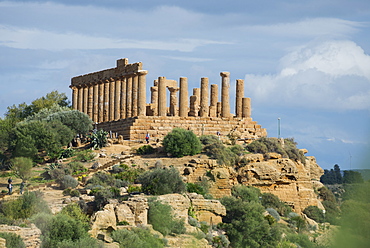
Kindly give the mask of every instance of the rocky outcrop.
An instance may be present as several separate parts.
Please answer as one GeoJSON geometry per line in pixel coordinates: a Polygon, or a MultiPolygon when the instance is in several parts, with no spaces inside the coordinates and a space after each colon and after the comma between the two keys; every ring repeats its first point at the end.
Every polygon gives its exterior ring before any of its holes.
{"type": "Polygon", "coordinates": [[[203,199],[205,198],[201,195],[193,193],[189,193],[188,196],[191,202],[192,210],[194,211],[197,218],[199,222],[203,221],[207,222],[209,224],[216,225],[221,222],[222,222],[222,217],[226,215],[226,209],[224,205],[223,206],[219,200],[203,199]]]}
{"type": "Polygon", "coordinates": [[[25,244],[27,248],[39,248],[41,244],[40,235],[41,235],[41,231],[33,224],[29,227],[10,226],[6,225],[0,225],[0,232],[14,233],[20,236],[25,244]]]}

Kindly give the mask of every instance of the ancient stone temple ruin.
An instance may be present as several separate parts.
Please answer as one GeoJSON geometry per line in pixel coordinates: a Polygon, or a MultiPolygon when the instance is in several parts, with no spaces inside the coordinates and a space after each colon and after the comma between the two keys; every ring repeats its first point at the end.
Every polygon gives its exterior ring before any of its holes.
{"type": "Polygon", "coordinates": [[[181,77],[178,81],[168,79],[164,77],[158,77],[150,88],[151,94],[150,103],[147,103],[146,96],[147,85],[146,80],[147,71],[142,69],[142,62],[128,64],[128,58],[117,60],[117,67],[72,78],[70,87],[73,91],[73,108],[85,113],[91,118],[98,128],[120,135],[125,139],[134,140],[143,140],[148,132],[153,140],[162,140],[166,134],[176,127],[192,130],[197,135],[215,134],[226,135],[233,133],[237,133],[240,139],[251,140],[265,136],[267,131],[251,119],[251,99],[244,97],[244,80],[236,79],[235,115],[230,113],[230,72],[221,72],[221,101],[219,101],[219,88],[217,84],[209,84],[208,78],[201,78],[200,88],[193,88],[189,97],[188,82],[187,77],[181,77]]]}

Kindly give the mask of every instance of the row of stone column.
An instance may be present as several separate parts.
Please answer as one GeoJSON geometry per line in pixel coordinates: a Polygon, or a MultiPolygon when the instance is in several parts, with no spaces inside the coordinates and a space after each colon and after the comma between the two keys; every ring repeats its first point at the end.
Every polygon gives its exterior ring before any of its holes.
{"type": "Polygon", "coordinates": [[[147,71],[139,71],[134,74],[95,82],[89,82],[80,86],[76,86],[72,87],[73,93],[73,101],[72,99],[73,108],[85,113],[95,122],[104,122],[128,118],[134,116],[144,116],[146,113],[146,77],[147,71]]]}
{"type": "MultiPolygon", "coordinates": [[[[230,108],[230,96],[229,92],[230,84],[230,72],[221,72],[220,75],[222,77],[221,92],[221,102],[218,102],[218,84],[211,84],[210,101],[209,100],[209,82],[208,78],[201,78],[201,88],[193,88],[193,96],[188,97],[188,83],[187,78],[183,77],[180,78],[180,87],[169,86],[171,83],[164,77],[159,77],[151,88],[151,107],[153,111],[152,115],[157,116],[167,116],[167,88],[170,92],[170,102],[169,113],[172,117],[178,115],[182,117],[190,116],[211,117],[222,117],[227,118],[231,117],[230,108]],[[177,99],[177,91],[180,91],[179,98],[179,102],[177,99]],[[179,103],[178,112],[177,111],[177,103],[179,103]],[[189,105],[188,99],[190,99],[190,103],[189,105]]],[[[235,117],[242,118],[251,117],[251,109],[250,98],[244,98],[244,80],[238,79],[236,83],[235,117]]]]}

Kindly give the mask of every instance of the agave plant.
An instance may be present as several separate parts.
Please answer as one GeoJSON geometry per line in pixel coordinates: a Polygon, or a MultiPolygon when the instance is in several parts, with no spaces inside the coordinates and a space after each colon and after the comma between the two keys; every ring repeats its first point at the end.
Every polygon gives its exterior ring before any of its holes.
{"type": "Polygon", "coordinates": [[[99,149],[107,145],[108,141],[107,138],[108,132],[105,131],[101,129],[96,131],[95,131],[90,135],[88,137],[90,140],[90,144],[93,149],[99,149]]]}

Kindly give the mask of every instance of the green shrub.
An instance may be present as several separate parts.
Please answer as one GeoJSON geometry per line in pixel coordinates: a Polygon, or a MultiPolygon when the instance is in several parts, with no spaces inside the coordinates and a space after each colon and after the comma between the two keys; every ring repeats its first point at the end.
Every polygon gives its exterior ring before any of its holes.
{"type": "Polygon", "coordinates": [[[69,162],[67,166],[69,167],[72,172],[72,174],[79,174],[79,173],[87,171],[87,167],[86,169],[85,167],[81,162],[75,161],[73,162],[69,162]]]}
{"type": "Polygon", "coordinates": [[[12,171],[15,175],[23,180],[28,180],[31,176],[31,170],[33,166],[33,164],[32,159],[24,157],[16,157],[11,160],[11,169],[12,171]]]}
{"type": "Polygon", "coordinates": [[[88,137],[90,140],[90,147],[92,147],[92,149],[99,149],[106,146],[108,143],[108,132],[105,131],[101,129],[94,132],[90,135],[88,137]]]}
{"type": "Polygon", "coordinates": [[[158,231],[165,236],[169,234],[181,234],[185,233],[186,229],[184,225],[184,220],[180,219],[174,219],[172,214],[172,210],[170,206],[153,199],[149,199],[148,222],[152,225],[154,230],[158,231]]]}
{"type": "Polygon", "coordinates": [[[64,240],[58,243],[58,248],[99,248],[103,248],[105,247],[103,242],[98,240],[91,237],[82,237],[77,240],[73,241],[69,240],[64,240]]]}
{"type": "Polygon", "coordinates": [[[280,220],[280,216],[279,214],[275,209],[271,208],[267,208],[266,211],[273,217],[274,217],[275,220],[278,221],[280,220]]]}
{"type": "Polygon", "coordinates": [[[140,147],[136,150],[137,154],[142,155],[150,154],[154,153],[155,149],[150,145],[145,145],[140,147]]]}
{"type": "Polygon", "coordinates": [[[75,150],[72,148],[65,148],[67,149],[62,149],[59,154],[59,158],[69,158],[74,156],[75,154],[75,150]]]}
{"type": "Polygon", "coordinates": [[[70,195],[72,197],[79,197],[80,196],[80,192],[78,190],[74,189],[75,190],[71,190],[70,195]]]}
{"type": "Polygon", "coordinates": [[[98,209],[102,209],[108,202],[109,199],[111,199],[119,197],[120,193],[119,189],[118,189],[114,187],[109,187],[111,188],[105,188],[94,190],[91,191],[91,194],[95,196],[95,200],[94,201],[96,202],[98,209]]]}
{"type": "Polygon", "coordinates": [[[76,157],[73,160],[75,161],[86,162],[90,161],[94,159],[96,155],[92,150],[86,149],[88,150],[83,150],[76,153],[76,157]]]}
{"type": "Polygon", "coordinates": [[[59,183],[61,189],[72,188],[76,188],[79,183],[78,182],[76,179],[69,175],[65,175],[60,178],[58,178],[56,182],[59,183]]]}
{"type": "Polygon", "coordinates": [[[122,164],[118,167],[123,169],[122,170],[122,171],[116,174],[115,173],[115,178],[132,183],[134,183],[137,179],[144,171],[143,169],[139,168],[132,168],[125,164],[122,164]]]}
{"type": "Polygon", "coordinates": [[[195,193],[199,194],[204,195],[207,193],[205,189],[200,185],[196,183],[186,183],[186,188],[187,192],[191,193],[195,193]]]}
{"type": "Polygon", "coordinates": [[[174,128],[173,130],[164,137],[163,144],[165,151],[175,157],[181,157],[189,155],[194,155],[200,153],[202,148],[201,145],[200,141],[195,134],[191,131],[178,128],[174,128]]]}
{"type": "Polygon", "coordinates": [[[32,216],[30,221],[36,225],[36,227],[40,229],[42,233],[46,233],[50,228],[50,227],[52,220],[54,217],[55,216],[50,213],[46,213],[40,212],[42,213],[37,213],[32,216]]]}
{"type": "Polygon", "coordinates": [[[164,242],[160,239],[151,234],[149,230],[141,228],[133,228],[130,230],[125,230],[125,229],[114,231],[112,232],[112,236],[113,240],[119,243],[120,247],[131,248],[142,248],[146,247],[155,248],[160,248],[164,247],[164,242]]]}
{"type": "Polygon", "coordinates": [[[203,149],[208,156],[212,158],[217,160],[218,164],[223,165],[231,166],[237,164],[239,157],[243,152],[244,149],[241,146],[237,145],[230,147],[226,147],[216,136],[212,135],[204,135],[199,138],[204,146],[203,149]]]}
{"type": "Polygon", "coordinates": [[[158,195],[174,193],[181,193],[185,191],[185,184],[182,179],[177,169],[172,167],[168,169],[161,169],[159,168],[148,171],[139,176],[138,181],[142,184],[142,188],[143,192],[147,194],[158,195]]]}
{"type": "Polygon", "coordinates": [[[292,210],[290,206],[280,200],[276,195],[269,193],[263,193],[261,196],[261,201],[262,205],[266,208],[272,208],[276,210],[281,216],[287,216],[292,210]]]}
{"type": "Polygon", "coordinates": [[[222,235],[216,236],[211,236],[208,238],[207,239],[210,245],[211,243],[212,247],[221,248],[228,248],[230,244],[230,242],[227,237],[227,236],[220,234],[222,235]]]}
{"type": "Polygon", "coordinates": [[[63,208],[61,212],[63,214],[73,218],[76,220],[80,221],[83,225],[86,231],[89,229],[89,217],[85,214],[77,203],[71,203],[63,208]]]}
{"type": "Polygon", "coordinates": [[[251,186],[237,185],[232,188],[232,195],[237,198],[244,200],[242,201],[250,202],[255,201],[255,202],[259,201],[260,190],[257,188],[251,186]]]}
{"type": "Polygon", "coordinates": [[[307,215],[307,217],[316,221],[316,222],[323,223],[324,221],[324,215],[323,210],[320,209],[316,206],[309,206],[304,209],[303,213],[307,215]]]}
{"type": "Polygon", "coordinates": [[[49,229],[44,232],[42,236],[42,247],[53,248],[59,248],[59,243],[65,241],[65,240],[74,242],[79,240],[81,238],[87,237],[87,234],[85,226],[82,222],[71,217],[63,214],[59,214],[54,216],[49,226],[49,229]]]}
{"type": "Polygon", "coordinates": [[[285,238],[287,240],[294,244],[298,245],[299,247],[310,248],[316,247],[315,244],[310,241],[308,236],[303,234],[287,234],[285,238]]]}
{"type": "Polygon", "coordinates": [[[26,192],[15,200],[7,201],[2,203],[0,207],[1,213],[6,217],[14,220],[19,219],[26,219],[39,212],[43,212],[50,213],[50,210],[46,202],[42,198],[42,193],[39,191],[34,191],[32,192],[26,192]]]}
{"type": "Polygon", "coordinates": [[[27,247],[26,246],[23,241],[21,237],[18,235],[13,233],[1,232],[0,233],[0,238],[4,238],[6,241],[6,247],[23,248],[27,247]]]}

